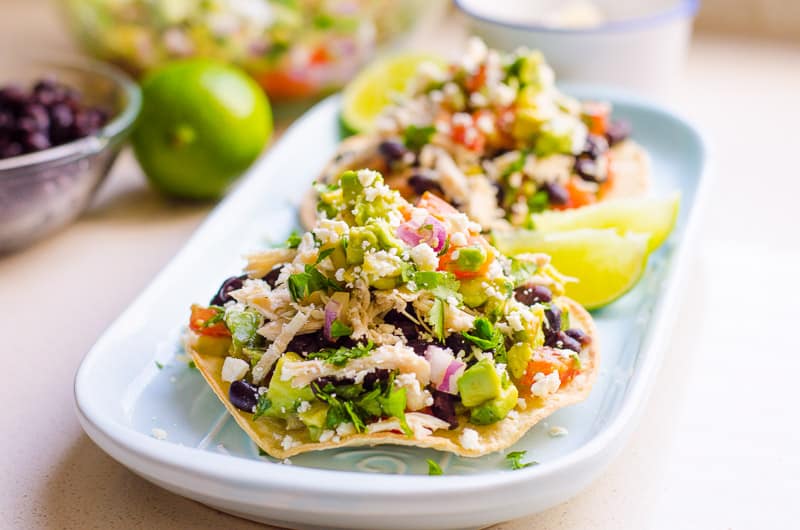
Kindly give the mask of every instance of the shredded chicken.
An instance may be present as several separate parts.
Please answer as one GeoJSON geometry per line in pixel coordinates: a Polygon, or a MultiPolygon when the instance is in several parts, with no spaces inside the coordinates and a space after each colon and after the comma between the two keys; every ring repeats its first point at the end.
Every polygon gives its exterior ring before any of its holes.
{"type": "MultiPolygon", "coordinates": [[[[275,338],[252,371],[254,384],[260,383],[272,367],[277,360],[284,352],[289,343],[304,325],[308,319],[308,313],[299,310],[296,315],[287,323],[283,327],[280,332],[275,338]]],[[[260,335],[265,326],[258,330],[260,335]]]]}
{"type": "Polygon", "coordinates": [[[246,255],[247,264],[244,271],[250,276],[259,278],[264,276],[268,273],[277,265],[293,261],[297,253],[295,249],[281,248],[274,248],[246,255]]]}
{"type": "MultiPolygon", "coordinates": [[[[413,436],[418,439],[421,439],[431,435],[436,430],[449,428],[449,424],[446,422],[428,414],[416,412],[410,412],[405,415],[407,423],[413,432],[413,436]]],[[[390,418],[367,425],[367,432],[371,433],[391,431],[401,432],[402,428],[399,420],[395,418],[390,418]]]]}

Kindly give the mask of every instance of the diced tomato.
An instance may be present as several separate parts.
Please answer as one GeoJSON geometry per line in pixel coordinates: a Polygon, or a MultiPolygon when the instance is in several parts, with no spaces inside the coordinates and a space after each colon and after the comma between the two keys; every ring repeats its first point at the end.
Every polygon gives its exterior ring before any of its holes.
{"type": "Polygon", "coordinates": [[[606,152],[607,160],[607,169],[606,180],[601,184],[598,192],[598,196],[602,197],[611,191],[614,186],[615,174],[614,170],[613,157],[611,152],[606,152]]]}
{"type": "Polygon", "coordinates": [[[284,70],[270,70],[257,76],[257,80],[262,87],[269,93],[271,97],[286,99],[301,98],[308,97],[314,94],[316,87],[309,81],[284,70]]]}
{"type": "Polygon", "coordinates": [[[231,335],[224,321],[220,320],[210,325],[207,324],[209,320],[213,319],[221,312],[215,308],[205,307],[194,304],[191,308],[191,313],[189,327],[195,332],[201,335],[220,337],[226,337],[231,335]]]}
{"type": "Polygon", "coordinates": [[[581,371],[576,360],[570,357],[563,357],[557,354],[550,348],[544,347],[537,349],[534,353],[533,358],[528,362],[526,370],[519,382],[519,386],[524,389],[529,389],[534,383],[536,374],[541,373],[547,375],[554,371],[558,372],[562,387],[569,383],[581,371]]]}
{"type": "Polygon", "coordinates": [[[448,215],[454,214],[459,212],[453,206],[441,198],[426,190],[417,202],[417,207],[425,209],[435,217],[442,219],[448,215]]]}
{"type": "Polygon", "coordinates": [[[587,102],[583,104],[582,117],[588,128],[590,133],[595,135],[604,136],[608,127],[611,110],[610,105],[604,102],[587,102]]]}
{"type": "Polygon", "coordinates": [[[453,256],[455,252],[466,247],[459,247],[451,246],[446,253],[439,258],[439,270],[451,272],[459,279],[469,279],[484,276],[487,274],[489,267],[494,259],[494,255],[491,247],[483,236],[479,235],[472,235],[468,237],[467,247],[482,246],[486,252],[486,259],[479,267],[474,270],[465,270],[459,267],[458,261],[453,256]]]}
{"type": "Polygon", "coordinates": [[[318,65],[325,64],[331,61],[333,57],[327,49],[322,45],[320,45],[313,49],[309,56],[309,63],[312,65],[318,65]]]}
{"type": "Polygon", "coordinates": [[[558,210],[562,210],[580,207],[595,203],[597,200],[596,194],[594,192],[581,188],[578,182],[579,177],[573,177],[566,183],[565,188],[569,195],[569,199],[565,204],[559,205],[554,205],[553,208],[558,210]]]}
{"type": "Polygon", "coordinates": [[[475,127],[474,121],[471,119],[469,124],[458,122],[460,123],[452,123],[451,128],[451,135],[454,141],[463,145],[467,148],[473,151],[482,151],[485,145],[486,137],[482,132],[475,127]]]}
{"type": "Polygon", "coordinates": [[[485,85],[486,81],[486,64],[481,64],[475,74],[469,77],[466,81],[466,87],[469,92],[476,92],[485,85]]]}

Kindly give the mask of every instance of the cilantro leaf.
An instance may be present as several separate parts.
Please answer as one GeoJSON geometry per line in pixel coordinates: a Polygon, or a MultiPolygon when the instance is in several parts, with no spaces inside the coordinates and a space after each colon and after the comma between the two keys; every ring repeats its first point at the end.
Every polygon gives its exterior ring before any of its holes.
{"type": "Polygon", "coordinates": [[[292,249],[297,249],[302,240],[302,236],[296,231],[293,231],[287,239],[286,243],[286,247],[292,249]]]}
{"type": "Polygon", "coordinates": [[[406,147],[411,150],[418,151],[425,145],[429,143],[436,131],[436,127],[432,125],[419,127],[414,125],[410,125],[403,131],[403,141],[406,147]]]}
{"type": "Polygon", "coordinates": [[[253,420],[256,420],[266,413],[272,405],[271,401],[267,398],[267,394],[265,393],[263,394],[259,394],[258,401],[256,405],[256,409],[253,416],[253,420]]]}
{"type": "Polygon", "coordinates": [[[154,361],[156,366],[160,370],[164,368],[164,365],[158,361],[154,361]]]}
{"type": "Polygon", "coordinates": [[[188,367],[189,369],[193,369],[196,370],[197,368],[196,364],[193,359],[190,362],[189,360],[188,367]]]}
{"type": "Polygon", "coordinates": [[[329,348],[310,353],[307,358],[310,359],[321,359],[337,367],[341,367],[347,364],[349,360],[367,356],[374,346],[373,341],[368,341],[366,345],[357,345],[351,348],[345,347],[340,347],[335,349],[329,348]]]}
{"type": "Polygon", "coordinates": [[[511,263],[509,276],[513,282],[515,287],[525,283],[538,271],[538,266],[534,263],[510,257],[510,263],[511,263]]]}
{"type": "Polygon", "coordinates": [[[538,465],[538,462],[532,461],[523,463],[521,460],[526,454],[527,451],[514,451],[507,454],[505,458],[510,465],[512,470],[517,470],[525,468],[534,465],[538,465]]]}
{"type": "Polygon", "coordinates": [[[490,321],[483,317],[475,318],[473,330],[470,332],[462,332],[462,336],[467,340],[480,348],[484,351],[494,351],[495,361],[504,362],[506,356],[505,337],[501,331],[492,325],[490,321]]]}
{"type": "Polygon", "coordinates": [[[453,273],[438,271],[418,271],[414,274],[413,279],[417,286],[417,289],[425,289],[430,291],[436,297],[446,299],[452,296],[459,300],[463,297],[458,291],[460,284],[453,273]]]}
{"type": "Polygon", "coordinates": [[[445,329],[445,324],[444,303],[440,298],[436,298],[434,302],[429,315],[428,316],[428,321],[432,327],[434,336],[440,341],[444,341],[445,339],[444,333],[445,329]]]}
{"type": "Polygon", "coordinates": [[[260,447],[258,447],[258,452],[259,456],[269,456],[269,454],[260,447]]]}
{"type": "Polygon", "coordinates": [[[328,278],[313,266],[306,264],[304,272],[290,275],[287,281],[287,286],[294,301],[297,302],[317,291],[331,289],[337,291],[343,290],[341,286],[336,282],[328,278]]]}
{"type": "Polygon", "coordinates": [[[331,325],[330,333],[333,338],[343,337],[352,335],[353,329],[340,321],[341,320],[335,319],[331,325]]]}
{"type": "Polygon", "coordinates": [[[318,255],[318,257],[315,263],[315,264],[319,264],[320,263],[326,258],[332,254],[335,250],[335,248],[334,247],[323,250],[321,250],[318,255]]]}
{"type": "Polygon", "coordinates": [[[531,213],[538,213],[544,211],[547,207],[549,203],[549,197],[546,191],[540,189],[527,199],[528,208],[531,213]]]}
{"type": "Polygon", "coordinates": [[[443,472],[439,464],[434,461],[430,459],[427,459],[428,469],[428,475],[433,476],[443,475],[443,472]]]}

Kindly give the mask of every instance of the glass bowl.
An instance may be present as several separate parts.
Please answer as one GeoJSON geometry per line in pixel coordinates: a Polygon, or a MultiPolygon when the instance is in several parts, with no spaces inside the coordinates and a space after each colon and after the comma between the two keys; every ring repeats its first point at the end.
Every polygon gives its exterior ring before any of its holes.
{"type": "Polygon", "coordinates": [[[318,96],[341,87],[373,56],[377,47],[409,29],[422,7],[423,0],[223,0],[66,0],[66,14],[73,32],[84,47],[97,58],[113,62],[135,75],[140,75],[170,60],[195,56],[209,57],[238,65],[254,77],[265,89],[272,99],[304,99],[318,96]]]}
{"type": "Polygon", "coordinates": [[[69,59],[56,61],[0,57],[0,86],[15,84],[27,89],[38,80],[51,78],[80,92],[84,104],[101,108],[109,113],[109,120],[105,126],[93,135],[41,151],[0,160],[0,254],[24,247],[64,226],[75,219],[88,205],[95,192],[107,174],[132,126],[141,106],[141,96],[138,86],[125,74],[114,67],[78,59],[69,59]]]}

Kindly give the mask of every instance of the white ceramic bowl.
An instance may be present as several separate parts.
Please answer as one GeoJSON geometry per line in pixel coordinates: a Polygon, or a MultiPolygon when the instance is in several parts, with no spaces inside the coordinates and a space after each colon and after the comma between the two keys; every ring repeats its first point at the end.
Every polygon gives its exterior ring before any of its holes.
{"type": "Polygon", "coordinates": [[[455,5],[469,17],[474,33],[483,38],[493,48],[512,50],[520,46],[541,50],[555,70],[558,81],[574,81],[621,86],[654,97],[665,98],[680,76],[691,33],[692,21],[700,0],[592,0],[591,4],[603,15],[604,20],[596,25],[583,27],[556,26],[545,21],[555,10],[562,9],[566,2],[559,0],[455,0],[455,5]]]}

